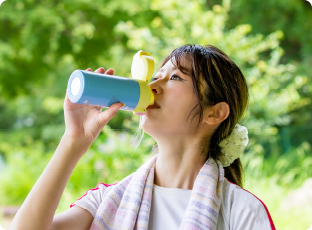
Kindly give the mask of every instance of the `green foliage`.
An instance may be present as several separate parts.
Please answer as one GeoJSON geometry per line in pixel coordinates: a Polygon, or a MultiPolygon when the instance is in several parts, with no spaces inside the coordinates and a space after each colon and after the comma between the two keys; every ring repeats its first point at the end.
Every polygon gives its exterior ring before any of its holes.
{"type": "MultiPolygon", "coordinates": [[[[155,141],[149,137],[145,138],[146,140],[139,145],[137,137],[126,132],[120,132],[112,130],[109,126],[105,126],[101,135],[96,140],[84,156],[80,160],[74,170],[70,178],[66,188],[71,193],[75,195],[81,194],[76,199],[83,195],[89,189],[95,187],[98,182],[109,184],[116,183],[137,170],[145,161],[151,157],[151,146],[155,141]]],[[[5,168],[0,171],[0,182],[1,186],[0,195],[2,197],[1,204],[12,205],[19,205],[23,202],[48,163],[54,152],[44,152],[43,142],[39,140],[35,141],[28,135],[28,143],[24,146],[20,146],[8,147],[5,143],[1,143],[1,151],[5,151],[7,158],[7,164],[5,168]]]]}
{"type": "MultiPolygon", "coordinates": [[[[225,29],[229,30],[238,25],[248,23],[252,28],[249,34],[256,35],[262,34],[268,35],[275,31],[283,31],[284,36],[280,43],[285,51],[279,62],[283,64],[291,64],[297,66],[292,73],[293,77],[290,79],[295,80],[294,76],[306,76],[305,83],[298,91],[301,97],[312,98],[312,85],[311,64],[312,58],[311,54],[312,48],[312,37],[310,21],[312,20],[311,5],[308,1],[287,0],[289,1],[280,0],[270,1],[264,4],[262,0],[236,0],[231,2],[231,8],[228,14],[229,19],[225,25],[225,29]]],[[[284,139],[278,142],[284,145],[293,145],[298,146],[304,139],[312,144],[312,136],[310,132],[312,125],[311,113],[312,109],[312,103],[308,105],[300,108],[288,114],[290,119],[292,120],[290,126],[285,126],[290,128],[289,139],[284,139]]],[[[222,0],[212,0],[207,2],[208,7],[212,8],[222,4],[222,0]]],[[[269,57],[269,52],[265,52],[260,55],[264,57],[269,57]]],[[[270,147],[265,149],[270,152],[270,147]]]]}
{"type": "MultiPolygon", "coordinates": [[[[283,58],[285,62],[298,62],[299,60],[307,64],[311,59],[312,45],[310,41],[312,40],[311,27],[308,22],[312,20],[311,9],[311,4],[307,1],[303,0],[303,1],[290,0],[288,1],[278,0],[267,2],[267,4],[263,4],[263,1],[259,0],[250,1],[243,0],[232,1],[231,10],[229,13],[229,17],[233,20],[227,21],[227,27],[230,28],[238,24],[243,24],[247,22],[253,26],[253,34],[261,33],[264,34],[268,34],[273,31],[282,29],[285,35],[285,40],[283,41],[283,45],[288,52],[287,52],[283,58]]],[[[214,3],[214,4],[221,3],[223,0],[214,0],[209,2],[209,4],[214,3]]],[[[309,69],[302,71],[304,74],[309,69]]]]}
{"type": "Polygon", "coordinates": [[[243,164],[245,172],[248,177],[259,178],[268,178],[275,183],[293,189],[298,187],[302,184],[305,179],[311,177],[312,157],[311,149],[311,145],[307,142],[303,142],[299,147],[291,149],[283,154],[276,154],[271,156],[266,159],[264,157],[265,151],[261,145],[255,145],[254,150],[249,152],[244,156],[243,160],[243,164]]]}
{"type": "Polygon", "coordinates": [[[280,156],[275,156],[271,159],[267,161],[264,161],[263,170],[269,176],[275,178],[279,184],[287,185],[291,187],[297,187],[301,185],[305,179],[311,177],[311,173],[310,170],[312,166],[312,162],[311,145],[307,142],[303,142],[298,148],[292,149],[280,156]]]}
{"type": "Polygon", "coordinates": [[[23,203],[34,184],[39,177],[41,173],[44,169],[49,161],[52,155],[51,153],[43,154],[43,143],[39,141],[34,142],[32,138],[28,135],[28,144],[25,146],[16,145],[8,148],[4,143],[1,143],[1,151],[5,151],[7,154],[7,166],[0,171],[1,190],[0,188],[1,204],[19,205],[23,203]]]}
{"type": "MultiPolygon", "coordinates": [[[[156,62],[156,66],[174,48],[186,43],[211,44],[223,50],[241,69],[247,80],[250,90],[250,107],[239,123],[248,128],[250,140],[245,154],[242,158],[247,177],[246,185],[252,180],[259,181],[265,178],[276,185],[276,190],[287,193],[285,186],[298,187],[303,180],[311,176],[311,149],[308,140],[309,129],[301,130],[296,137],[298,143],[287,150],[281,144],[284,139],[282,128],[291,127],[295,123],[304,124],[311,120],[310,107],[310,94],[303,94],[311,85],[311,77],[307,75],[311,60],[311,35],[309,25],[305,23],[311,16],[303,7],[302,3],[275,1],[265,4],[259,0],[249,2],[245,0],[235,1],[190,1],[186,0],[96,1],[87,0],[81,1],[43,2],[36,4],[31,0],[23,1],[10,0],[2,3],[0,10],[0,146],[0,154],[5,164],[0,171],[0,195],[2,204],[21,204],[51,158],[64,131],[64,123],[63,104],[68,78],[75,69],[84,69],[91,67],[93,71],[101,66],[115,69],[115,75],[130,77],[130,69],[133,55],[140,49],[150,52],[156,62]],[[281,14],[277,6],[281,6],[283,11],[295,15],[296,20],[288,20],[288,14],[281,14]],[[300,45],[300,52],[296,51],[300,45]]],[[[67,209],[70,203],[84,194],[87,189],[94,188],[98,182],[115,183],[136,170],[149,157],[154,140],[146,135],[136,151],[137,140],[131,140],[138,128],[138,118],[130,112],[121,111],[113,118],[77,165],[65,189],[58,211],[67,209]]],[[[277,209],[268,199],[268,208],[277,209]]],[[[269,195],[264,188],[259,193],[269,195]]],[[[283,217],[275,215],[279,220],[283,217]]]]}

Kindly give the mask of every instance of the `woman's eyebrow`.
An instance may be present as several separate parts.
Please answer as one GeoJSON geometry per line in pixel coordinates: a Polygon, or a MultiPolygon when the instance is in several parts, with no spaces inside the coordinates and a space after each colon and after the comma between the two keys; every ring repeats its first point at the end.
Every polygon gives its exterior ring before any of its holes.
{"type": "MultiPolygon", "coordinates": [[[[190,74],[190,72],[187,68],[181,67],[182,68],[182,72],[176,65],[175,67],[174,65],[173,70],[179,70],[180,71],[185,75],[189,76],[190,74]]],[[[164,69],[161,69],[156,72],[159,72],[160,73],[164,71],[164,69]]]]}
{"type": "Polygon", "coordinates": [[[160,69],[156,72],[163,72],[163,69],[160,69]]]}

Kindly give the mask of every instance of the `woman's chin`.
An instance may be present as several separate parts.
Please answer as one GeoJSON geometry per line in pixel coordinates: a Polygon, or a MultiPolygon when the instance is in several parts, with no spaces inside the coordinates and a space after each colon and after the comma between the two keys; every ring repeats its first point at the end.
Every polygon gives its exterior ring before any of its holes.
{"type": "Polygon", "coordinates": [[[156,125],[151,126],[153,125],[143,124],[141,125],[143,126],[141,126],[144,132],[150,135],[150,136],[154,136],[152,135],[155,134],[159,132],[159,127],[154,126],[156,125]]]}
{"type": "Polygon", "coordinates": [[[145,132],[150,135],[156,132],[158,133],[163,125],[163,122],[159,123],[159,120],[157,120],[154,118],[149,117],[148,115],[144,115],[143,117],[142,115],[142,119],[140,123],[141,123],[141,127],[144,131],[145,132]]]}

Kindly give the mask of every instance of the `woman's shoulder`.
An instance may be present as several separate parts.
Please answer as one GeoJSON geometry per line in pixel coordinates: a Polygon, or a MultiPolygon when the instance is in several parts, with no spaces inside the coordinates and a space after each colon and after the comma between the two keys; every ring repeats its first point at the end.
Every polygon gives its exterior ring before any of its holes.
{"type": "Polygon", "coordinates": [[[96,187],[91,189],[87,190],[84,195],[83,195],[70,205],[70,208],[76,205],[88,210],[93,216],[94,217],[96,212],[102,201],[103,197],[105,197],[110,190],[114,188],[114,187],[117,183],[112,184],[98,183],[96,187]]]}
{"type": "Polygon", "coordinates": [[[223,200],[221,209],[225,218],[229,225],[234,229],[263,229],[261,230],[270,229],[268,230],[275,229],[273,221],[267,208],[263,201],[262,201],[256,196],[247,190],[231,182],[225,178],[223,185],[223,200]]]}

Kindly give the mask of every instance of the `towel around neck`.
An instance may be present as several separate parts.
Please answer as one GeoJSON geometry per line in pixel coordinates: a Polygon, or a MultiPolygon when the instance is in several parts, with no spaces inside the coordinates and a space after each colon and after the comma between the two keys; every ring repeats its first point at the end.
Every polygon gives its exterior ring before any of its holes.
{"type": "MultiPolygon", "coordinates": [[[[149,218],[151,206],[154,177],[154,169],[158,154],[152,157],[147,161],[135,172],[129,175],[119,182],[103,199],[96,213],[93,221],[90,230],[140,230],[138,229],[147,230],[148,228],[149,218]]],[[[216,230],[218,217],[222,198],[222,187],[224,179],[224,170],[221,163],[211,158],[209,158],[200,170],[195,180],[188,207],[185,212],[179,230],[216,230]]]]}

